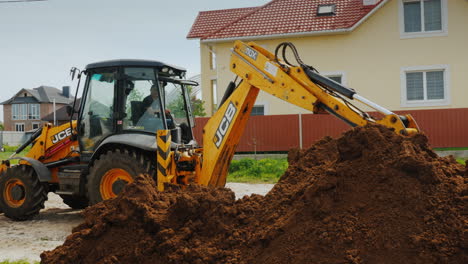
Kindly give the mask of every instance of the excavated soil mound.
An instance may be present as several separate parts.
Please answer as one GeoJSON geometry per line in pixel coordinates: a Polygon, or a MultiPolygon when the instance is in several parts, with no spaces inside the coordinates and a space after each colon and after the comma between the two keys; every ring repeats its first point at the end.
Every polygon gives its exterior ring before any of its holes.
{"type": "Polygon", "coordinates": [[[135,183],[126,187],[124,193],[115,199],[85,209],[85,222],[75,228],[62,246],[41,255],[43,263],[280,263],[468,263],[467,179],[465,168],[452,158],[440,158],[429,148],[425,135],[403,138],[386,128],[378,126],[352,129],[338,139],[325,138],[307,150],[291,152],[289,168],[272,190],[265,196],[254,195],[237,200],[231,190],[222,188],[212,189],[193,185],[182,191],[174,187],[163,193],[157,193],[154,180],[141,176],[135,183]]]}

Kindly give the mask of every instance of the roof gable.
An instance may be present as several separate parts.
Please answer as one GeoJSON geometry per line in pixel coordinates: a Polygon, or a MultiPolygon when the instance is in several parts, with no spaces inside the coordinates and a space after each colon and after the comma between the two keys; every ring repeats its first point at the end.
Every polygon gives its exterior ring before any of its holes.
{"type": "MultiPolygon", "coordinates": [[[[300,34],[341,31],[352,29],[357,24],[373,11],[389,0],[380,0],[374,5],[364,5],[362,0],[273,0],[265,5],[254,9],[242,16],[230,20],[231,22],[218,25],[208,20],[201,20],[197,18],[192,28],[198,28],[200,32],[204,32],[204,34],[192,34],[203,40],[211,40],[248,37],[275,36],[294,34],[300,34]],[[335,14],[330,16],[317,16],[317,12],[318,6],[325,4],[336,4],[335,14]],[[215,30],[202,30],[215,27],[218,28],[215,30]]],[[[221,17],[225,15],[223,12],[231,12],[228,10],[217,10],[216,14],[221,17]]],[[[201,11],[199,17],[203,15],[201,11]]]]}
{"type": "Polygon", "coordinates": [[[74,99],[63,96],[62,91],[54,87],[46,86],[41,86],[36,88],[31,89],[27,89],[23,88],[18,92],[11,98],[1,103],[2,105],[16,103],[32,103],[34,99],[34,101],[40,103],[53,103],[55,98],[55,103],[62,104],[68,104],[74,99]],[[29,100],[20,98],[21,97],[26,98],[20,95],[24,94],[22,93],[26,93],[32,97],[29,100]]]}
{"type": "Polygon", "coordinates": [[[52,103],[55,99],[55,103],[68,104],[72,101],[72,98],[65,97],[62,93],[62,90],[60,90],[54,87],[46,86],[41,86],[37,88],[32,89],[39,94],[41,104],[42,103],[52,103]]]}

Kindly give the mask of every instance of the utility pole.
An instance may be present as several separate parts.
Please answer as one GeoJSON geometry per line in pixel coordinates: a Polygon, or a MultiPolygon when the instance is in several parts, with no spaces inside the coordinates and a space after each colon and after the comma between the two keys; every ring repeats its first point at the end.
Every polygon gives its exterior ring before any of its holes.
{"type": "Polygon", "coordinates": [[[56,119],[56,102],[54,97],[53,100],[53,120],[54,126],[57,126],[56,119]]]}

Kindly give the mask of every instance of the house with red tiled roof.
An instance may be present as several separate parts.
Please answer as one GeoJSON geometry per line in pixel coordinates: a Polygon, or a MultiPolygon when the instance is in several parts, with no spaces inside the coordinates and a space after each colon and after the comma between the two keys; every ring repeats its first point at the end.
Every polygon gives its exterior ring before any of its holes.
{"type": "MultiPolygon", "coordinates": [[[[322,74],[355,89],[358,93],[391,110],[449,109],[467,108],[468,90],[465,71],[468,67],[468,32],[465,27],[468,23],[468,1],[463,0],[273,0],[262,6],[221,10],[200,11],[188,34],[187,39],[200,39],[201,75],[202,93],[206,109],[213,114],[229,83],[235,76],[230,72],[229,65],[231,49],[235,40],[253,41],[273,52],[279,43],[287,41],[295,44],[304,63],[314,66],[322,74]]],[[[308,112],[261,91],[252,114],[267,115],[303,113],[308,112]]]]}

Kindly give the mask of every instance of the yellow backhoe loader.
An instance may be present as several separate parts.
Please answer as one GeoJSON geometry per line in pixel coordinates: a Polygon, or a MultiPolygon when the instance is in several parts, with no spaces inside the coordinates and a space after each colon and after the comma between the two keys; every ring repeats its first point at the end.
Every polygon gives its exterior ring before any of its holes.
{"type": "MultiPolygon", "coordinates": [[[[210,119],[203,130],[203,149],[194,139],[192,129],[194,122],[187,88],[198,84],[185,79],[185,69],[156,61],[136,60],[117,60],[100,62],[87,65],[85,70],[72,69],[73,76],[78,73],[78,84],[75,98],[76,102],[80,80],[86,75],[85,83],[77,113],[78,119],[57,127],[47,124],[36,132],[15,154],[31,145],[29,152],[23,157],[12,156],[9,160],[3,161],[0,170],[0,209],[7,217],[17,220],[30,219],[44,207],[48,192],[56,192],[71,208],[82,208],[116,196],[139,174],[146,173],[156,178],[159,190],[163,192],[165,183],[182,185],[195,184],[210,186],[225,186],[227,171],[256,99],[260,90],[315,113],[331,113],[352,126],[361,126],[371,123],[377,123],[394,129],[396,133],[407,135],[417,133],[418,128],[411,115],[399,116],[359,95],[353,90],[320,75],[314,68],[303,63],[292,43],[281,43],[272,54],[257,44],[237,41],[233,46],[230,67],[237,77],[228,87],[218,110],[210,119]],[[384,117],[377,120],[353,105],[351,101],[358,101],[382,113],[384,117]],[[293,53],[298,65],[291,64],[285,55],[289,48],[293,53]],[[10,159],[19,159],[18,165],[10,165],[10,159]]],[[[75,106],[69,108],[69,115],[74,116],[75,106]]]]}

